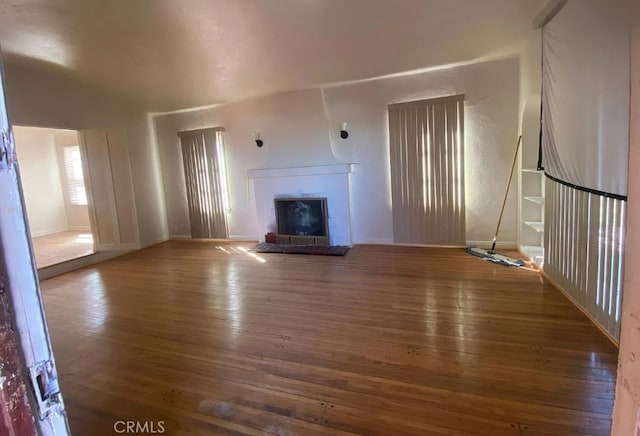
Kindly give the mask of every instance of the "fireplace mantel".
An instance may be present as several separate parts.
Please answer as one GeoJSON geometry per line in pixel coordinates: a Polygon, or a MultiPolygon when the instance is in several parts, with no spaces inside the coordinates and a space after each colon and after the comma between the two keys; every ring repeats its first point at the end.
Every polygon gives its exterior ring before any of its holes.
{"type": "Polygon", "coordinates": [[[248,170],[247,173],[249,179],[287,177],[323,175],[342,174],[348,174],[352,172],[353,164],[348,163],[346,164],[320,165],[314,166],[278,168],[269,168],[248,170]]]}
{"type": "Polygon", "coordinates": [[[349,180],[354,164],[349,163],[298,167],[256,169],[247,171],[256,210],[256,214],[258,227],[257,231],[259,240],[263,240],[263,236],[266,232],[275,230],[275,219],[274,198],[301,197],[322,197],[327,199],[329,234],[330,243],[334,245],[351,245],[350,204],[349,180]]]}

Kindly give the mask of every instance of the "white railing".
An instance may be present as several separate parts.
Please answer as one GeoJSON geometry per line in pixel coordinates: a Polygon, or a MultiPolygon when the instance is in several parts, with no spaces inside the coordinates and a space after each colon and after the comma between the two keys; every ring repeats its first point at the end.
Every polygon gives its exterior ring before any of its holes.
{"type": "Polygon", "coordinates": [[[626,201],[603,196],[578,190],[549,179],[546,184],[545,235],[545,257],[544,272],[570,296],[615,340],[619,340],[623,268],[623,261],[626,215],[626,201]]]}

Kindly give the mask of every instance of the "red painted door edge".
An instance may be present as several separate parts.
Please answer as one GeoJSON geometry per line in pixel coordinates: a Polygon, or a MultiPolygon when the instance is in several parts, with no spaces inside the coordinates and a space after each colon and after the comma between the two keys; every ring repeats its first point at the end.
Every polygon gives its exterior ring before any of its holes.
{"type": "Polygon", "coordinates": [[[36,434],[34,418],[29,402],[27,385],[28,380],[22,370],[23,366],[17,346],[18,337],[12,323],[11,312],[9,306],[9,301],[5,292],[4,280],[0,271],[0,354],[1,358],[0,365],[0,434],[10,436],[31,436],[36,434]]]}

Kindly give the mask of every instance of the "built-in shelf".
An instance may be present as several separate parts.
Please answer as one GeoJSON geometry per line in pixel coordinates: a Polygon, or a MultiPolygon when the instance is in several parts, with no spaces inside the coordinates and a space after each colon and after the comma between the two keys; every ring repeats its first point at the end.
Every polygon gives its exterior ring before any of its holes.
{"type": "Polygon", "coordinates": [[[528,226],[535,230],[538,233],[543,233],[544,231],[544,223],[540,221],[527,221],[523,222],[528,226]]]}
{"type": "Polygon", "coordinates": [[[545,183],[546,179],[544,170],[539,170],[540,132],[540,103],[541,99],[539,95],[532,94],[525,98],[526,103],[521,120],[522,135],[521,140],[520,161],[518,177],[520,182],[518,203],[519,211],[518,242],[520,251],[540,268],[543,264],[545,201],[545,183]]]}
{"type": "Polygon", "coordinates": [[[538,196],[525,196],[524,199],[531,202],[535,203],[539,205],[543,205],[545,204],[545,200],[544,197],[538,196]]]}
{"type": "Polygon", "coordinates": [[[528,257],[539,266],[543,263],[544,259],[544,251],[543,247],[539,246],[521,246],[521,250],[524,255],[528,257]]]}

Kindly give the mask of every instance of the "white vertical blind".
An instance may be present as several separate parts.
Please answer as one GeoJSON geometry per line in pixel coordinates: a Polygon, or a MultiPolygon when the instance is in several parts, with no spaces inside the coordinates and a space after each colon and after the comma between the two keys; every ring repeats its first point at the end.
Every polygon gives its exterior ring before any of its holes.
{"type": "Polygon", "coordinates": [[[67,146],[63,148],[63,153],[66,181],[66,187],[69,200],[72,205],[87,205],[87,200],[86,191],[83,174],[82,164],[80,151],[80,147],[76,145],[77,146],[67,146]]]}
{"type": "Polygon", "coordinates": [[[464,169],[463,148],[464,126],[464,95],[389,105],[389,121],[392,203],[395,242],[448,245],[462,245],[466,244],[464,193],[464,169]]]}
{"type": "Polygon", "coordinates": [[[605,330],[615,339],[619,339],[621,298],[623,271],[624,234],[626,218],[626,201],[610,198],[576,189],[548,179],[546,184],[545,237],[545,260],[544,271],[557,283],[605,330]]]}
{"type": "Polygon", "coordinates": [[[227,239],[228,235],[226,213],[228,206],[228,197],[223,145],[223,135],[221,129],[205,129],[178,133],[181,141],[183,161],[191,228],[191,237],[196,238],[214,238],[227,239]]]}

